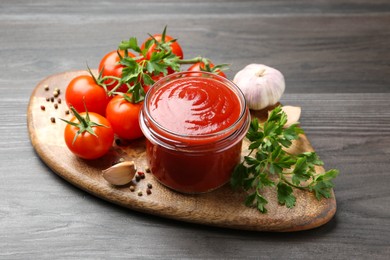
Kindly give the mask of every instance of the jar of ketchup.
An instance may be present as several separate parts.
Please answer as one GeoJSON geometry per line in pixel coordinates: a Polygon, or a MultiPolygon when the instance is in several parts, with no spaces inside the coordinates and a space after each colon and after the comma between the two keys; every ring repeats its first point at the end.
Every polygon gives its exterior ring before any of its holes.
{"type": "Polygon", "coordinates": [[[240,162],[242,141],[249,127],[250,117],[244,96],[238,87],[226,78],[206,72],[178,72],[165,77],[156,82],[148,92],[145,98],[143,107],[140,114],[140,126],[146,138],[146,155],[149,166],[153,174],[160,183],[176,191],[184,193],[201,193],[211,191],[227,183],[236,165],[240,162]]]}

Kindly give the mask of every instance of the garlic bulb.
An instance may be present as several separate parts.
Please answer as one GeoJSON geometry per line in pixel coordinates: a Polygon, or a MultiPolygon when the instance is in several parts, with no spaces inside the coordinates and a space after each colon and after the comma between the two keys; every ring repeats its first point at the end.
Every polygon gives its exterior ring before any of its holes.
{"type": "Polygon", "coordinates": [[[255,110],[259,110],[276,104],[280,99],[285,89],[285,82],[284,77],[281,72],[275,69],[262,64],[250,64],[236,74],[233,81],[242,91],[246,99],[249,108],[255,110]]]}

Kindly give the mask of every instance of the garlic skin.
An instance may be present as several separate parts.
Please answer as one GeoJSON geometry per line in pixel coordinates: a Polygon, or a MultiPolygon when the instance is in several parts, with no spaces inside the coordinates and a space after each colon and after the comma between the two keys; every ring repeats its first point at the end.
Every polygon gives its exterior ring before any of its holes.
{"type": "Polygon", "coordinates": [[[279,71],[275,69],[262,64],[249,64],[235,75],[233,82],[240,88],[244,95],[246,99],[249,108],[255,110],[260,110],[265,108],[269,106],[275,105],[280,99],[285,89],[285,82],[283,74],[279,71]]]}
{"type": "Polygon", "coordinates": [[[127,184],[132,181],[133,178],[136,172],[136,168],[134,162],[132,161],[125,161],[127,162],[122,162],[114,165],[111,167],[107,169],[102,171],[103,177],[105,180],[111,184],[116,185],[123,185],[127,184]]]}

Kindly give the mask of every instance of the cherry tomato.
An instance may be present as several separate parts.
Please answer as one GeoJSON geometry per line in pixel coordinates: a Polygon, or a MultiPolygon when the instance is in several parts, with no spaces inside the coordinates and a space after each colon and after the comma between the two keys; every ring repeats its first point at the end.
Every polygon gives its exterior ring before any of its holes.
{"type": "MultiPolygon", "coordinates": [[[[114,133],[110,123],[106,118],[96,113],[90,112],[89,115],[90,120],[95,123],[105,125],[103,126],[92,126],[95,135],[85,131],[79,134],[78,135],[74,142],[73,141],[79,130],[79,128],[70,124],[66,125],[64,133],[65,142],[71,152],[80,157],[86,159],[95,159],[100,157],[106,154],[112,146],[114,138],[114,133]]],[[[78,124],[79,120],[75,117],[74,117],[69,121],[78,124]]],[[[79,116],[85,117],[87,113],[83,112],[79,116]]]]}
{"type": "MultiPolygon", "coordinates": [[[[120,59],[119,55],[118,57],[117,49],[106,54],[100,62],[99,66],[98,68],[99,72],[104,68],[102,76],[113,76],[119,78],[121,78],[124,66],[119,63],[120,59]]],[[[115,81],[111,79],[108,79],[104,81],[107,86],[108,90],[110,90],[116,85],[116,81],[115,81]]],[[[127,92],[128,88],[127,85],[123,84],[115,91],[120,92],[127,92]]],[[[124,52],[123,50],[119,50],[119,52],[122,57],[124,56],[124,52]]],[[[130,57],[135,57],[135,55],[129,52],[128,55],[130,57]]]]}
{"type": "MultiPolygon", "coordinates": [[[[177,41],[176,41],[172,43],[171,42],[172,53],[173,53],[181,59],[184,57],[183,52],[181,47],[177,41]]],[[[145,58],[149,60],[151,57],[153,52],[157,50],[154,49],[157,47],[156,44],[152,44],[149,49],[145,57],[145,58]]],[[[152,36],[157,40],[157,41],[161,43],[162,41],[162,34],[156,34],[152,36]]],[[[165,35],[165,42],[168,42],[174,39],[174,38],[168,35],[165,35]]],[[[145,45],[148,40],[152,39],[150,36],[141,46],[141,50],[145,49],[145,45]]]]}
{"type": "MultiPolygon", "coordinates": [[[[140,128],[138,120],[140,111],[144,102],[140,102],[135,104],[128,101],[121,95],[117,95],[108,103],[106,111],[107,118],[110,122],[115,133],[121,138],[129,140],[135,139],[144,136],[140,128]]],[[[127,94],[123,94],[125,95],[130,96],[127,94]]]]}
{"type": "MultiPolygon", "coordinates": [[[[201,69],[205,70],[205,66],[203,62],[200,62],[196,63],[191,66],[186,70],[188,71],[202,71],[201,69]]],[[[220,71],[216,74],[218,75],[226,78],[226,76],[224,72],[220,71]]],[[[210,68],[213,68],[215,65],[213,63],[209,62],[210,68]]]]}
{"type": "Polygon", "coordinates": [[[80,75],[71,80],[66,89],[65,96],[66,102],[69,107],[72,106],[79,112],[85,112],[85,105],[88,111],[97,113],[104,116],[105,114],[106,107],[110,99],[107,94],[103,87],[98,85],[95,81],[91,75],[80,75]]]}

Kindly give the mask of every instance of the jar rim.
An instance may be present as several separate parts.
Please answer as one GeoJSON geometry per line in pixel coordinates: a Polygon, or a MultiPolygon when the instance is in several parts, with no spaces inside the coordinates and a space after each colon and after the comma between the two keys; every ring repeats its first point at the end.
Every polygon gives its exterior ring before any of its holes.
{"type": "Polygon", "coordinates": [[[226,78],[209,72],[201,71],[197,72],[189,71],[185,71],[181,72],[177,72],[164,77],[155,82],[146,94],[143,106],[147,118],[156,126],[170,136],[177,137],[181,139],[194,140],[205,140],[218,137],[219,136],[224,136],[231,132],[233,132],[241,123],[244,118],[247,114],[247,106],[245,97],[243,93],[239,87],[235,83],[230,80],[226,78]],[[235,122],[227,127],[219,131],[210,133],[193,135],[189,134],[181,134],[166,128],[156,121],[151,115],[149,109],[148,102],[152,95],[154,88],[162,85],[169,80],[173,80],[178,79],[184,77],[191,77],[195,78],[204,77],[215,79],[225,84],[224,85],[229,87],[236,95],[240,102],[240,108],[241,110],[239,116],[235,122]]]}

